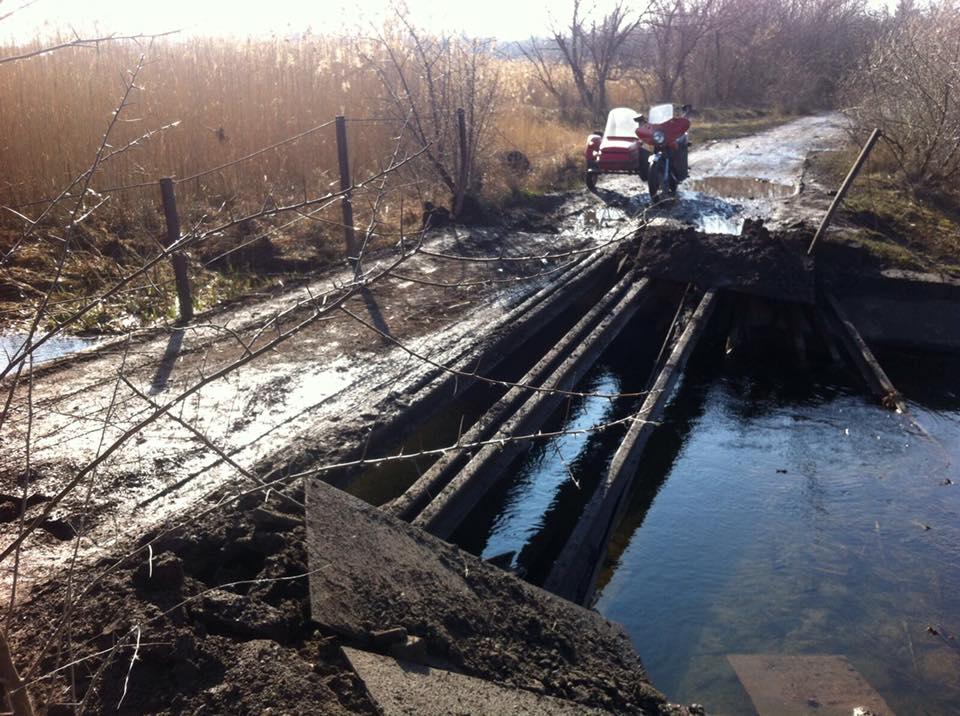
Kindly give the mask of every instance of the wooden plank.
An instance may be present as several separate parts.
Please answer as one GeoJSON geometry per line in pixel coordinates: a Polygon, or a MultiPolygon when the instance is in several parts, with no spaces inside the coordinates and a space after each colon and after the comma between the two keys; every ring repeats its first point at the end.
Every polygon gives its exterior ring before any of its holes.
{"type": "Polygon", "coordinates": [[[833,293],[825,287],[823,293],[828,311],[828,316],[836,328],[842,344],[848,353],[870,389],[879,399],[883,406],[900,413],[907,413],[906,402],[890,380],[833,293]]]}
{"type": "MultiPolygon", "coordinates": [[[[458,470],[462,469],[472,455],[464,450],[454,449],[443,455],[402,495],[384,508],[392,514],[407,521],[413,520],[424,508],[453,478],[458,470]]],[[[623,279],[600,299],[568,332],[563,338],[518,381],[522,385],[542,385],[559,362],[594,326],[635,279],[631,274],[623,279]]],[[[530,394],[528,389],[517,386],[512,388],[491,407],[459,440],[462,444],[474,444],[486,439],[513,413],[530,394]]]]}
{"type": "Polygon", "coordinates": [[[653,384],[624,439],[614,456],[605,478],[598,486],[551,571],[545,584],[547,590],[577,603],[586,604],[592,597],[599,568],[606,550],[611,530],[615,524],[625,495],[629,493],[643,451],[656,423],[662,416],[672,391],[707,324],[717,302],[717,291],[710,290],[705,293],[653,384]]]}
{"type": "MultiPolygon", "coordinates": [[[[514,436],[534,433],[540,428],[553,411],[558,408],[566,397],[562,392],[535,392],[500,428],[496,435],[502,436],[504,442],[483,446],[464,468],[416,518],[413,523],[441,538],[447,538],[464,519],[517,456],[528,447],[529,442],[511,440],[514,436]]],[[[640,306],[640,298],[649,288],[649,280],[641,279],[631,288],[579,347],[564,360],[544,383],[542,387],[554,391],[571,390],[600,355],[633,317],[640,306]]]]}
{"type": "Polygon", "coordinates": [[[736,672],[760,716],[849,716],[855,713],[871,714],[875,716],[895,716],[893,712],[883,699],[843,656],[827,655],[804,655],[794,656],[757,654],[759,655],[729,655],[728,660],[736,672]]]}
{"type": "Polygon", "coordinates": [[[344,647],[342,651],[384,716],[445,716],[449,714],[470,714],[474,716],[500,716],[504,714],[526,714],[532,716],[576,716],[580,714],[601,716],[610,712],[589,707],[570,701],[503,686],[493,682],[449,671],[350,648],[344,647]]]}
{"type": "MultiPolygon", "coordinates": [[[[461,394],[476,383],[476,378],[462,375],[466,373],[488,373],[529,340],[547,323],[553,320],[570,306],[584,287],[603,280],[605,271],[612,270],[612,253],[599,251],[570,269],[560,279],[550,283],[516,305],[490,329],[484,341],[465,351],[451,366],[456,373],[437,368],[422,372],[422,377],[410,384],[404,391],[405,395],[412,396],[400,420],[376,425],[368,435],[366,444],[373,444],[385,440],[394,440],[412,430],[444,403],[461,394]]],[[[329,482],[342,489],[348,489],[362,474],[360,467],[328,478],[329,482]]],[[[365,444],[358,444],[354,450],[338,458],[343,460],[360,459],[364,453],[365,444]]],[[[308,469],[312,463],[308,461],[299,467],[296,462],[290,464],[289,470],[308,469]]]]}

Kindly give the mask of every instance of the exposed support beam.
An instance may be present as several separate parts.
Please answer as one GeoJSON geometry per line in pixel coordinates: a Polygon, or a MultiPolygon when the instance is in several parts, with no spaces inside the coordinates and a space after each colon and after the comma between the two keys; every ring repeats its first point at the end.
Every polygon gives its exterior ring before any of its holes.
{"type": "Polygon", "coordinates": [[[606,477],[597,487],[552,569],[544,586],[547,590],[580,604],[586,604],[591,600],[610,534],[616,523],[637,471],[644,448],[658,421],[662,417],[672,391],[707,324],[717,302],[717,291],[709,290],[705,294],[671,351],[612,461],[606,477]]]}
{"type": "MultiPolygon", "coordinates": [[[[581,291],[603,279],[604,272],[612,269],[612,253],[601,252],[592,255],[514,307],[496,325],[480,350],[467,350],[452,366],[457,373],[446,372],[439,368],[424,372],[423,376],[405,390],[405,395],[414,396],[404,412],[400,431],[411,431],[445,402],[460,395],[476,382],[475,378],[464,377],[464,373],[488,373],[529,340],[546,324],[568,309],[581,291]]],[[[395,422],[375,426],[364,443],[372,444],[398,436],[398,426],[395,422]]],[[[362,474],[359,468],[331,477],[327,481],[341,489],[348,489],[362,474]]],[[[359,459],[363,456],[364,445],[360,445],[343,459],[359,459]]],[[[302,465],[292,464],[289,470],[308,469],[313,462],[307,462],[302,465]]]]}
{"type": "MultiPolygon", "coordinates": [[[[517,456],[528,447],[529,442],[512,440],[513,436],[536,432],[567,397],[561,392],[536,392],[501,426],[496,435],[502,436],[504,443],[482,447],[465,467],[415,519],[413,523],[442,538],[447,538],[464,519],[517,456]]],[[[542,386],[552,391],[565,391],[573,388],[639,309],[641,296],[648,292],[649,283],[648,279],[639,279],[601,321],[594,330],[558,367],[542,386]]]]}
{"type": "Polygon", "coordinates": [[[824,287],[822,293],[826,303],[825,310],[828,323],[833,325],[840,339],[842,345],[849,355],[870,389],[879,399],[883,406],[900,413],[907,413],[907,406],[905,400],[889,379],[872,352],[832,291],[824,287]]]}
{"type": "MultiPolygon", "coordinates": [[[[473,455],[465,450],[451,450],[442,456],[402,495],[385,507],[388,512],[407,521],[413,520],[434,497],[438,495],[473,455]]],[[[524,386],[541,386],[562,359],[590,332],[636,278],[629,274],[603,296],[563,337],[560,341],[517,382],[524,386]]],[[[530,395],[530,390],[516,385],[500,398],[458,441],[464,444],[475,444],[488,438],[530,395]]]]}

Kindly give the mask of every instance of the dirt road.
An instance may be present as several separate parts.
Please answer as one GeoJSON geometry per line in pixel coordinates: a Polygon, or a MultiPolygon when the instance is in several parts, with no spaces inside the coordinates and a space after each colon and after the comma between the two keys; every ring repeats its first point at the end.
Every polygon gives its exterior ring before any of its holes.
{"type": "MultiPolygon", "coordinates": [[[[509,221],[499,227],[449,230],[430,235],[426,244],[431,251],[501,260],[471,262],[419,255],[348,300],[345,307],[378,329],[373,331],[339,310],[322,317],[273,350],[172,405],[168,413],[132,436],[130,428],[189,388],[312,314],[325,294],[332,301],[351,276],[344,269],[273,298],[248,302],[205,316],[186,329],[166,327],[146,336],[119,340],[38,374],[32,386],[32,410],[27,402],[28,385],[20,384],[0,436],[0,544],[6,548],[17,535],[19,496],[26,490],[29,521],[87,464],[117,440],[122,444],[98,469],[86,475],[21,548],[18,599],[51,572],[65,567],[76,553],[81,562],[124,551],[148,530],[171,519],[190,519],[205,496],[230,484],[249,489],[252,481],[230,462],[262,478],[277,456],[305,452],[321,463],[333,460],[363,439],[370,426],[393,419],[403,410],[408,394],[432,369],[395,344],[394,340],[445,365],[464,357],[518,303],[557,276],[578,255],[565,254],[628,238],[647,207],[647,195],[635,177],[603,178],[597,197],[579,191],[546,199],[540,231],[526,231],[509,221]],[[510,256],[554,256],[533,261],[511,261],[510,256]]],[[[804,217],[825,198],[802,188],[805,153],[837,140],[843,130],[839,118],[830,115],[801,119],[753,138],[702,146],[692,156],[692,182],[673,205],[653,209],[649,219],[710,227],[715,220],[730,226],[755,213],[785,223],[804,217]],[[763,196],[743,197],[742,182],[778,188],[763,196]]],[[[8,603],[15,562],[11,556],[2,563],[3,600],[8,603]]],[[[385,254],[365,267],[372,277],[394,258],[385,254]]]]}
{"type": "MultiPolygon", "coordinates": [[[[769,227],[776,228],[802,220],[819,220],[829,200],[822,187],[814,186],[804,174],[809,153],[835,147],[843,141],[846,123],[841,114],[830,113],[799,119],[753,136],[734,140],[717,141],[698,146],[695,121],[691,132],[693,147],[690,157],[690,177],[679,189],[679,201],[658,207],[649,214],[654,222],[688,225],[709,233],[738,234],[746,218],[762,218],[769,227]]],[[[601,179],[599,194],[610,204],[621,207],[629,214],[640,214],[649,208],[646,192],[636,193],[639,179],[635,177],[609,177],[601,179]]]]}

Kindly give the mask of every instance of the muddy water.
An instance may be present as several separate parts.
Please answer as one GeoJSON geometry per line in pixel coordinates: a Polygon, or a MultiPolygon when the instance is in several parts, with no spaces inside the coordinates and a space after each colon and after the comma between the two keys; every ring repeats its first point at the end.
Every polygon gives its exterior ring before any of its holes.
{"type": "Polygon", "coordinates": [[[783,183],[755,177],[725,176],[710,176],[689,179],[684,186],[688,190],[702,193],[717,197],[737,199],[780,199],[794,195],[797,191],[797,187],[789,183],[783,183]]]}
{"type": "MultiPolygon", "coordinates": [[[[36,349],[33,354],[33,359],[35,363],[43,362],[66,355],[96,344],[101,339],[95,338],[89,338],[67,335],[57,335],[47,341],[36,349]]],[[[9,358],[15,354],[22,346],[26,337],[26,333],[18,332],[5,332],[0,334],[0,370],[5,369],[9,364],[9,358]]]]}
{"type": "Polygon", "coordinates": [[[912,420],[880,409],[845,374],[806,371],[772,360],[767,371],[730,364],[719,370],[693,370],[650,445],[629,510],[612,540],[596,607],[627,628],[655,684],[674,700],[704,702],[711,713],[753,713],[751,702],[726,658],[730,654],[837,654],[845,656],[898,714],[958,714],[960,699],[960,401],[960,361],[946,362],[925,357],[888,355],[883,358],[897,384],[911,399],[912,420]],[[928,383],[912,386],[909,377],[920,374],[928,383]]]}

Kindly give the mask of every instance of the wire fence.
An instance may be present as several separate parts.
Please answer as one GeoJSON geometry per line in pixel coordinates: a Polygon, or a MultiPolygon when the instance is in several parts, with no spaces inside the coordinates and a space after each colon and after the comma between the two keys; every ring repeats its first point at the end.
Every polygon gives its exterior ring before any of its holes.
{"type": "MultiPolygon", "coordinates": [[[[115,151],[104,146],[91,165],[57,195],[13,208],[45,207],[37,218],[22,217],[28,225],[0,266],[61,206],[68,208],[60,262],[22,344],[0,372],[4,393],[0,430],[4,435],[3,458],[18,462],[28,475],[40,456],[76,449],[74,469],[60,478],[42,504],[27,506],[29,496],[24,486],[18,522],[0,548],[0,564],[14,562],[7,612],[12,615],[25,594],[17,588],[23,570],[34,573],[29,550],[35,537],[53,523],[66,505],[80,515],[71,532],[62,618],[44,628],[44,645],[21,677],[21,689],[35,688],[41,679],[71,678],[81,664],[114,656],[89,640],[72,640],[74,611],[121,565],[152,556],[153,546],[162,535],[229,508],[251,494],[267,500],[271,494],[303,506],[294,486],[305,478],[363,466],[436,457],[445,452],[508,442],[531,442],[562,434],[580,435],[623,427],[629,417],[585,428],[502,436],[406,454],[387,454],[378,446],[361,457],[329,459],[289,475],[256,461],[229,437],[214,435],[216,427],[196,410],[208,390],[236,378],[247,366],[288,349],[293,341],[338,320],[347,322],[434,374],[465,384],[474,382],[538,394],[554,394],[564,399],[634,399],[643,393],[602,393],[508,381],[442,358],[346,310],[348,300],[369,300],[370,291],[391,281],[416,283],[451,292],[523,282],[534,288],[576,269],[583,259],[628,239],[631,232],[621,231],[603,241],[549,251],[499,250],[487,254],[423,247],[430,218],[415,226],[398,228],[385,225],[381,217],[388,192],[419,187],[418,167],[429,147],[408,138],[404,118],[341,116],[225,162],[182,177],[168,177],[92,191],[92,182],[103,163],[137,145],[136,140],[115,151]],[[188,252],[241,226],[278,220],[203,260],[207,266],[302,221],[318,221],[342,233],[349,272],[322,291],[305,284],[298,294],[273,301],[269,315],[255,315],[234,325],[226,318],[194,317],[188,252]],[[164,529],[132,546],[122,526],[117,526],[119,552],[94,572],[83,571],[82,562],[97,531],[94,504],[98,481],[137,452],[139,442],[163,424],[180,436],[185,432],[211,462],[197,472],[177,477],[156,495],[140,496],[138,503],[145,510],[219,464],[241,488],[208,504],[187,503],[167,513],[164,529]],[[170,338],[162,356],[148,354],[132,333],[110,349],[116,359],[107,373],[87,377],[76,390],[90,397],[48,389],[32,361],[36,350],[106,302],[144,289],[136,284],[167,260],[173,264],[174,278],[149,283],[156,291],[174,285],[179,297],[179,320],[164,329],[170,338]],[[333,128],[337,142],[336,184],[330,190],[287,203],[265,202],[263,207],[240,216],[204,215],[187,221],[177,204],[176,187],[226,170],[333,128]],[[58,300],[54,294],[76,227],[112,193],[155,188],[161,196],[166,233],[160,251],[93,296],[58,300]],[[379,122],[398,126],[397,137],[378,168],[359,179],[352,174],[347,128],[354,125],[359,133],[379,122]],[[397,240],[387,259],[365,265],[374,235],[397,240]],[[463,270],[436,280],[411,261],[415,258],[441,265],[460,265],[463,270]],[[69,643],[55,668],[44,671],[39,665],[52,644],[69,643]],[[187,359],[193,371],[174,384],[168,381],[175,361],[187,359]],[[68,314],[51,326],[43,322],[44,312],[53,306],[69,305],[68,314]],[[353,209],[361,192],[369,204],[365,221],[358,221],[353,209]],[[143,386],[143,376],[153,373],[149,388],[143,386]],[[339,208],[339,218],[321,215],[339,208]],[[92,209],[86,203],[89,197],[97,197],[92,209]]],[[[140,636],[151,624],[142,620],[128,635],[133,656],[147,641],[140,636]]],[[[459,166],[466,165],[465,144],[460,145],[459,166]]]]}

